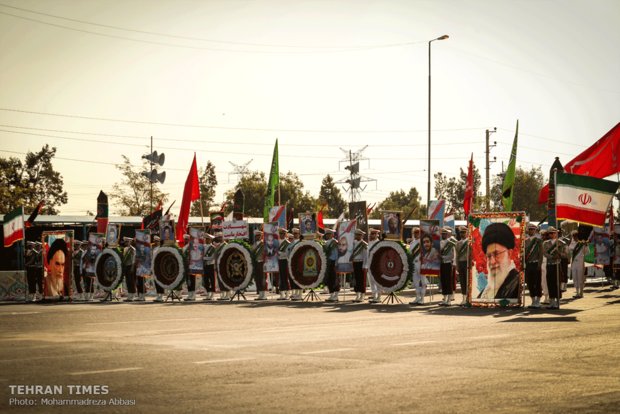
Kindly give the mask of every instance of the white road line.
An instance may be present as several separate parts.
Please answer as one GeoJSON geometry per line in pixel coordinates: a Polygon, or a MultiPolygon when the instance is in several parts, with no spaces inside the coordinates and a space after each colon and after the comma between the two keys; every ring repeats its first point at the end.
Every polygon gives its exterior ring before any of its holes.
{"type": "Polygon", "coordinates": [[[355,350],[352,348],[339,348],[337,349],[330,349],[314,351],[304,352],[300,354],[304,355],[319,354],[324,353],[339,352],[344,351],[348,351],[355,350]]]}
{"type": "Polygon", "coordinates": [[[194,364],[213,364],[218,363],[235,362],[252,360],[256,359],[252,357],[248,357],[246,358],[235,358],[223,359],[213,360],[199,361],[195,361],[194,364]]]}
{"type": "Polygon", "coordinates": [[[390,344],[393,346],[406,346],[417,345],[430,344],[437,343],[437,341],[413,341],[415,342],[398,343],[390,344]]]}
{"type": "Polygon", "coordinates": [[[19,315],[19,316],[23,315],[40,314],[41,312],[36,311],[34,312],[16,312],[4,313],[0,313],[0,316],[12,316],[19,315]]]}
{"type": "Polygon", "coordinates": [[[86,323],[85,325],[96,325],[117,324],[121,324],[126,323],[135,324],[155,322],[181,321],[196,320],[204,320],[204,318],[176,318],[172,319],[168,319],[150,320],[137,320],[123,321],[101,322],[86,323]]]}
{"type": "Polygon", "coordinates": [[[69,373],[69,375],[75,376],[82,375],[98,374],[105,373],[121,372],[139,370],[144,369],[140,367],[128,367],[126,368],[121,368],[105,370],[85,371],[69,373]]]}

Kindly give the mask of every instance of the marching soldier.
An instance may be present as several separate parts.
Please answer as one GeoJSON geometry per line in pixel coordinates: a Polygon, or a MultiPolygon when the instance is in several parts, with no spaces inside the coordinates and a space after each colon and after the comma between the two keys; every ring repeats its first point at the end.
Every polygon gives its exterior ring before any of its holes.
{"type": "Polygon", "coordinates": [[[183,262],[184,264],[186,279],[188,294],[184,301],[195,301],[196,279],[196,275],[191,273],[189,268],[190,254],[190,234],[184,234],[183,237],[184,241],[184,245],[182,249],[183,262]]]}
{"type": "Polygon", "coordinates": [[[364,266],[367,262],[368,254],[368,245],[363,239],[365,232],[360,229],[356,229],[355,234],[351,259],[353,266],[353,274],[355,282],[354,292],[356,292],[356,296],[353,302],[358,303],[363,301],[366,290],[366,277],[364,266]]]}
{"type": "Polygon", "coordinates": [[[325,284],[328,288],[330,296],[325,302],[338,302],[338,296],[340,289],[340,279],[336,273],[336,263],[338,259],[338,242],[333,238],[335,232],[331,231],[326,233],[325,238],[324,251],[326,256],[327,262],[325,278],[325,284]]]}
{"type": "Polygon", "coordinates": [[[462,299],[460,306],[463,306],[467,304],[468,292],[468,271],[470,267],[471,259],[471,252],[470,245],[467,233],[467,228],[464,226],[460,226],[459,231],[460,238],[456,244],[456,249],[457,271],[459,275],[459,282],[461,287],[462,299]]]}
{"type": "Polygon", "coordinates": [[[412,230],[413,237],[409,246],[409,250],[413,258],[413,263],[412,286],[415,290],[416,294],[416,299],[408,304],[415,305],[413,306],[424,304],[424,300],[427,283],[426,277],[421,275],[421,252],[420,237],[421,233],[419,227],[414,227],[412,230]]]}
{"type": "Polygon", "coordinates": [[[280,296],[277,300],[289,300],[288,294],[290,289],[289,281],[288,268],[288,257],[287,250],[290,243],[286,238],[287,234],[286,228],[279,228],[280,243],[278,249],[279,280],[279,288],[280,296]]]}
{"type": "MultiPolygon", "coordinates": [[[[292,275],[289,275],[289,283],[291,287],[291,295],[290,297],[292,301],[302,301],[302,290],[292,277],[292,275]]],[[[290,241],[287,252],[287,257],[291,258],[290,257],[292,250],[295,245],[302,240],[302,236],[301,236],[299,228],[292,228],[292,236],[289,241],[290,241]]]]}
{"type": "Polygon", "coordinates": [[[254,231],[255,241],[253,248],[256,264],[254,268],[254,281],[257,289],[258,297],[254,300],[267,300],[266,289],[266,284],[265,277],[263,269],[264,261],[264,249],[263,232],[258,230],[254,231]]]}
{"type": "MultiPolygon", "coordinates": [[[[374,278],[369,278],[368,280],[370,287],[372,296],[369,300],[369,303],[379,303],[381,299],[381,292],[380,288],[373,279],[374,278]]],[[[380,230],[372,228],[370,231],[367,251],[370,252],[372,248],[379,240],[380,230]]],[[[367,275],[368,273],[368,269],[370,264],[367,260],[364,266],[367,275]]]]}
{"type": "Polygon", "coordinates": [[[576,293],[573,297],[576,298],[583,298],[583,291],[585,284],[585,256],[586,250],[585,245],[586,243],[579,240],[577,230],[573,230],[571,233],[572,239],[568,247],[568,251],[570,252],[571,262],[571,274],[576,293]]]}
{"type": "Polygon", "coordinates": [[[136,291],[136,276],[135,261],[136,251],[134,246],[132,245],[133,239],[125,236],[123,239],[125,246],[123,250],[122,263],[122,272],[125,278],[128,293],[125,302],[132,302],[134,299],[136,291]]]}
{"type": "Polygon", "coordinates": [[[205,253],[203,261],[204,267],[203,285],[206,291],[206,295],[203,301],[212,301],[214,293],[216,289],[215,282],[215,253],[216,249],[212,242],[214,237],[209,233],[205,233],[205,253]]]}
{"type": "Polygon", "coordinates": [[[74,248],[73,251],[72,263],[73,269],[73,273],[77,294],[73,299],[74,300],[79,301],[83,300],[82,277],[82,273],[81,260],[84,253],[84,250],[81,249],[81,241],[75,240],[73,243],[74,248]]]}
{"type": "Polygon", "coordinates": [[[561,250],[560,261],[560,288],[562,292],[566,292],[566,287],[568,280],[568,274],[569,254],[568,246],[570,243],[571,239],[570,235],[563,237],[561,237],[557,240],[564,246],[561,250]]]}
{"type": "Polygon", "coordinates": [[[451,229],[448,227],[444,227],[441,231],[442,239],[440,243],[441,266],[440,269],[440,280],[443,299],[439,306],[450,306],[453,299],[453,264],[455,257],[455,250],[456,240],[451,235],[451,229]]]}
{"type": "Polygon", "coordinates": [[[524,259],[525,263],[525,279],[532,302],[529,307],[535,309],[540,308],[540,304],[542,293],[542,273],[543,251],[543,240],[537,236],[537,226],[530,222],[527,227],[527,236],[525,240],[525,248],[524,246],[525,255],[524,259]]]}
{"type": "Polygon", "coordinates": [[[549,293],[550,303],[548,307],[550,309],[559,309],[559,300],[561,297],[561,292],[559,284],[560,274],[559,276],[560,268],[559,270],[561,256],[562,244],[558,239],[558,230],[549,225],[547,232],[549,239],[543,243],[543,247],[544,255],[547,259],[546,270],[546,276],[549,293]]]}

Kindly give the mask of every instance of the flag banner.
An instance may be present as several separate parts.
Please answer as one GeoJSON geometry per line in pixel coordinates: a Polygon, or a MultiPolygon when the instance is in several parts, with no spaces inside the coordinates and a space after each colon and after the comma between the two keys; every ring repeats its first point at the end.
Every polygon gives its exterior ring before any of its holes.
{"type": "Polygon", "coordinates": [[[442,200],[430,200],[430,206],[428,212],[427,218],[433,220],[439,220],[439,225],[443,227],[443,221],[445,209],[445,200],[441,199],[442,200]]]}
{"type": "Polygon", "coordinates": [[[606,213],[614,195],[618,189],[619,183],[607,180],[580,175],[562,173],[556,175],[556,187],[555,192],[556,202],[557,220],[570,220],[589,225],[599,227],[603,227],[605,223],[606,213]]]}
{"type": "Polygon", "coordinates": [[[264,241],[263,258],[264,259],[263,266],[263,271],[267,273],[279,273],[279,268],[278,255],[280,243],[278,229],[278,222],[273,222],[263,224],[264,241]]]}
{"type": "Polygon", "coordinates": [[[249,239],[249,226],[247,220],[241,220],[237,221],[233,220],[234,221],[223,221],[220,227],[221,232],[222,230],[224,240],[249,239]]]}
{"type": "Polygon", "coordinates": [[[25,224],[26,228],[27,228],[31,227],[34,223],[34,222],[40,213],[45,203],[44,201],[40,201],[31,214],[28,218],[25,224]]]}
{"type": "Polygon", "coordinates": [[[337,236],[338,242],[338,257],[336,267],[337,272],[342,273],[351,273],[353,270],[353,266],[351,260],[352,250],[353,252],[354,235],[356,228],[356,223],[355,219],[350,221],[342,221],[338,227],[338,232],[337,236]]]}
{"type": "Polygon", "coordinates": [[[515,177],[516,161],[518,142],[518,135],[519,123],[517,119],[515,135],[511,152],[509,163],[503,179],[502,190],[502,203],[504,211],[512,211],[512,207],[514,188],[515,177]]]}
{"type": "Polygon", "coordinates": [[[453,232],[454,235],[455,233],[455,218],[454,214],[448,214],[444,219],[444,227],[448,227],[452,228],[453,232]]]}
{"type": "Polygon", "coordinates": [[[177,222],[176,233],[176,238],[182,247],[183,241],[183,237],[186,232],[186,230],[188,223],[189,214],[191,203],[196,200],[200,199],[200,190],[196,162],[196,156],[195,153],[185,184],[182,201],[177,222]]]}
{"type": "Polygon", "coordinates": [[[10,247],[16,242],[24,239],[24,227],[23,208],[19,207],[4,216],[3,223],[4,247],[10,247]]]}
{"type": "Polygon", "coordinates": [[[439,276],[440,271],[441,259],[439,252],[440,250],[441,228],[439,220],[420,220],[420,228],[421,232],[420,243],[420,273],[425,276],[439,276]]]}
{"type": "Polygon", "coordinates": [[[136,230],[135,233],[136,248],[135,263],[136,275],[144,277],[152,274],[151,266],[152,258],[151,235],[149,230],[136,230]]]}
{"type": "Polygon", "coordinates": [[[279,172],[278,149],[278,140],[276,139],[272,160],[270,172],[269,179],[267,183],[267,188],[265,197],[264,208],[264,221],[268,223],[270,209],[274,206],[275,202],[275,195],[277,191],[279,184],[279,172]]]}
{"type": "MultiPolygon", "coordinates": [[[[366,201],[360,201],[358,202],[353,202],[349,203],[349,218],[357,220],[357,228],[363,231],[367,234],[369,233],[368,226],[368,222],[367,205],[366,201]]],[[[364,237],[367,239],[367,236],[364,237]]]]}
{"type": "Polygon", "coordinates": [[[148,230],[153,234],[159,234],[160,229],[159,228],[159,223],[162,218],[162,211],[161,206],[149,215],[143,218],[142,225],[143,229],[148,230]]]}
{"type": "Polygon", "coordinates": [[[468,216],[471,210],[471,207],[474,203],[474,173],[473,156],[472,152],[468,167],[468,171],[465,191],[463,204],[465,219],[468,216]]]}
{"type": "Polygon", "coordinates": [[[270,208],[268,222],[277,222],[279,227],[283,228],[287,228],[287,222],[286,205],[276,206],[270,208]]]}
{"type": "Polygon", "coordinates": [[[190,227],[189,232],[190,238],[188,250],[189,250],[188,256],[189,260],[189,274],[202,275],[204,272],[204,264],[203,264],[205,249],[205,231],[203,227],[190,227]]]}
{"type": "Polygon", "coordinates": [[[96,217],[97,223],[97,232],[101,233],[105,233],[108,222],[108,198],[106,194],[101,190],[97,198],[97,213],[96,217]]]}
{"type": "MultiPolygon", "coordinates": [[[[595,143],[566,164],[564,168],[566,173],[584,175],[596,178],[604,178],[616,173],[620,172],[620,160],[617,158],[620,153],[620,122],[595,143]]],[[[539,197],[539,204],[544,204],[547,200],[549,192],[549,187],[547,185],[540,190],[539,197]]]]}
{"type": "Polygon", "coordinates": [[[402,238],[402,221],[401,223],[402,212],[398,211],[384,211],[382,218],[382,228],[386,239],[401,240],[402,238]]]}

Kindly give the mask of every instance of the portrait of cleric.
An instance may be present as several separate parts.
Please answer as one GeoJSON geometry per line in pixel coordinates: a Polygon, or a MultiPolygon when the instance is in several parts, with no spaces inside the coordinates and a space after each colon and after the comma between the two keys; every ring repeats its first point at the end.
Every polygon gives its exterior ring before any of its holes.
{"type": "Polygon", "coordinates": [[[401,218],[400,220],[401,212],[384,212],[382,222],[383,232],[386,238],[391,239],[401,239],[401,218]]]}
{"type": "Polygon", "coordinates": [[[513,251],[517,245],[515,235],[510,226],[502,222],[495,222],[488,225],[484,230],[481,243],[482,253],[486,261],[486,281],[483,273],[479,273],[476,283],[478,290],[477,299],[487,300],[502,299],[518,299],[519,295],[520,278],[519,271],[516,266],[512,256],[513,251]]]}

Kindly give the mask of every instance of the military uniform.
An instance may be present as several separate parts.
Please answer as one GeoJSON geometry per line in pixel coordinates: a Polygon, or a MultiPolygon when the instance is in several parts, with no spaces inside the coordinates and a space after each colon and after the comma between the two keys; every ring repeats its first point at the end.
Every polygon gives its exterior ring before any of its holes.
{"type": "MultiPolygon", "coordinates": [[[[302,300],[302,290],[289,273],[288,278],[291,291],[291,297],[290,295],[291,300],[296,301],[302,300]]],[[[290,258],[291,253],[292,255],[292,250],[296,244],[300,242],[300,231],[298,228],[294,228],[293,231],[292,240],[290,240],[287,249],[287,263],[290,258]]],[[[288,269],[287,272],[288,275],[288,269]]]]}
{"type": "MultiPolygon", "coordinates": [[[[560,273],[560,264],[563,244],[558,238],[551,238],[543,243],[543,254],[547,260],[546,269],[546,274],[547,284],[549,292],[550,302],[549,309],[559,309],[559,300],[561,297],[561,292],[559,284],[560,273]]],[[[557,230],[550,226],[547,230],[549,234],[557,234],[557,230]]]]}
{"type": "MultiPolygon", "coordinates": [[[[569,255],[571,258],[571,275],[576,292],[573,298],[583,298],[583,291],[585,284],[585,255],[587,249],[585,243],[580,241],[575,237],[573,239],[568,246],[569,255]]],[[[573,232],[573,236],[577,235],[577,230],[573,232]]]]}
{"type": "Polygon", "coordinates": [[[358,229],[354,232],[356,237],[353,243],[351,258],[353,266],[353,274],[355,282],[354,290],[356,293],[356,297],[353,302],[362,302],[366,289],[366,276],[364,266],[368,258],[368,245],[362,238],[365,233],[362,230],[358,229]]]}
{"type": "Polygon", "coordinates": [[[280,235],[280,243],[278,248],[279,288],[280,296],[277,300],[289,300],[288,293],[291,288],[289,283],[288,264],[288,247],[290,243],[286,238],[286,230],[281,228],[280,235]]]}
{"type": "Polygon", "coordinates": [[[75,300],[83,300],[82,275],[82,269],[81,262],[84,251],[81,247],[81,243],[78,241],[74,242],[74,247],[72,261],[73,271],[73,275],[77,293],[76,297],[72,298],[75,300]]]}
{"type": "Polygon", "coordinates": [[[213,300],[213,296],[216,289],[215,280],[215,256],[216,248],[212,242],[212,236],[206,233],[205,246],[205,252],[203,260],[204,275],[202,281],[203,281],[203,285],[206,291],[205,301],[209,301],[213,300]]]}
{"type": "Polygon", "coordinates": [[[442,236],[447,236],[440,241],[440,253],[441,257],[440,280],[443,299],[440,305],[445,306],[450,306],[450,303],[453,299],[453,264],[455,257],[455,250],[456,240],[450,236],[451,229],[445,227],[442,231],[442,236]]]}
{"type": "Polygon", "coordinates": [[[257,289],[258,297],[254,300],[267,300],[266,289],[266,284],[265,277],[263,269],[264,261],[264,243],[262,239],[263,233],[259,231],[255,231],[256,240],[254,244],[253,249],[256,264],[254,267],[254,281],[257,289]]]}
{"type": "Polygon", "coordinates": [[[416,299],[409,304],[411,305],[419,305],[424,304],[424,299],[428,282],[427,277],[421,274],[421,242],[419,228],[414,228],[414,237],[410,244],[409,249],[413,259],[413,268],[412,283],[416,293],[416,299]]]}
{"type": "Polygon", "coordinates": [[[456,254],[457,270],[459,277],[459,281],[463,298],[461,304],[462,306],[467,303],[468,289],[469,276],[468,272],[471,264],[471,252],[469,240],[467,236],[467,229],[464,227],[460,229],[461,239],[457,241],[455,248],[456,248],[456,254]]]}
{"type": "Polygon", "coordinates": [[[539,308],[542,294],[542,271],[541,273],[543,258],[543,240],[536,235],[537,226],[531,223],[528,227],[528,236],[525,240],[524,252],[525,270],[525,279],[528,289],[530,297],[532,301],[531,308],[539,308]]]}
{"type": "Polygon", "coordinates": [[[127,238],[125,241],[127,244],[123,251],[122,264],[122,272],[125,278],[128,293],[127,297],[125,301],[129,302],[133,301],[136,293],[136,275],[135,262],[136,252],[135,247],[131,245],[132,239],[127,238]]]}
{"type": "MultiPolygon", "coordinates": [[[[368,280],[372,296],[369,300],[369,303],[379,303],[381,299],[381,289],[380,287],[371,276],[368,280]]],[[[378,229],[371,229],[367,249],[368,252],[370,252],[373,246],[379,241],[378,236],[380,232],[378,229]]],[[[368,260],[364,266],[367,275],[370,264],[368,260]]]]}
{"type": "Polygon", "coordinates": [[[338,259],[338,242],[333,237],[326,241],[323,247],[326,256],[327,262],[325,278],[325,284],[328,288],[330,296],[326,301],[329,302],[338,302],[338,295],[341,287],[340,284],[340,279],[336,272],[336,263],[338,259]]]}

